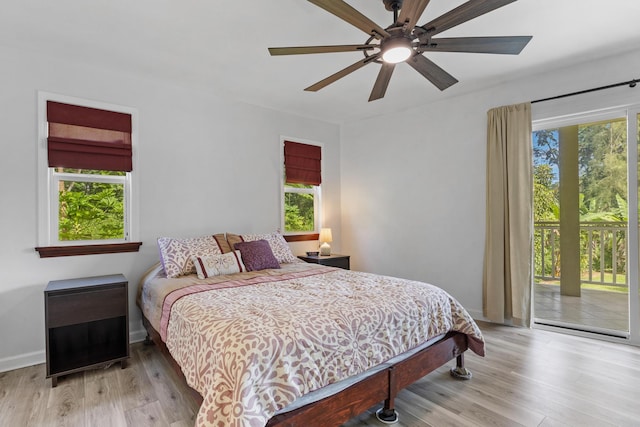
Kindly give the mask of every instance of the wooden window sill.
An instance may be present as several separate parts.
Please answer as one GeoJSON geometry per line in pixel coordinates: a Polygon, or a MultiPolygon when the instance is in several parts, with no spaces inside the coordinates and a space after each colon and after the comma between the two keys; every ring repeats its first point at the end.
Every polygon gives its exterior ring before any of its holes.
{"type": "Polygon", "coordinates": [[[129,242],[127,243],[104,244],[90,245],[60,246],[35,247],[41,258],[71,256],[115,253],[134,252],[138,252],[142,242],[129,242]]]}
{"type": "Polygon", "coordinates": [[[317,233],[313,233],[311,234],[304,234],[288,235],[284,235],[285,240],[288,242],[311,241],[320,239],[319,238],[319,234],[317,233]]]}

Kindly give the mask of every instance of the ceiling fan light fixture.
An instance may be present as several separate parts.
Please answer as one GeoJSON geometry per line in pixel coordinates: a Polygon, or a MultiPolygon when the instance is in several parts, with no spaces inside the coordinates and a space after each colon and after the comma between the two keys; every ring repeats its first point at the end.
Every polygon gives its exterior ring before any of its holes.
{"type": "Polygon", "coordinates": [[[382,46],[382,58],[384,62],[396,64],[407,60],[413,52],[410,39],[403,36],[401,37],[396,37],[387,39],[382,46]]]}
{"type": "Polygon", "coordinates": [[[331,84],[370,63],[377,63],[380,67],[369,101],[374,101],[384,96],[397,63],[404,62],[442,91],[459,82],[456,78],[422,54],[428,52],[457,52],[518,55],[533,36],[449,37],[432,38],[452,28],[490,12],[512,3],[518,0],[459,0],[466,2],[420,26],[416,25],[431,0],[382,0],[387,11],[393,12],[393,23],[384,29],[348,4],[346,0],[310,0],[308,1],[341,19],[367,34],[368,38],[363,44],[345,44],[341,45],[268,48],[271,55],[292,55],[343,52],[362,52],[364,58],[306,88],[305,91],[315,92],[331,84]]]}

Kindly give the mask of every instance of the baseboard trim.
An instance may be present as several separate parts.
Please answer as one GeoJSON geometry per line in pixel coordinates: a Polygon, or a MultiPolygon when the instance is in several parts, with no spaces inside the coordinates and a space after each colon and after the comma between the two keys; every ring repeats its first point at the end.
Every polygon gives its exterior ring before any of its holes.
{"type": "Polygon", "coordinates": [[[0,360],[0,372],[4,372],[40,364],[45,362],[46,358],[46,354],[44,350],[28,353],[26,353],[21,355],[11,356],[0,360]]]}
{"type": "MultiPolygon", "coordinates": [[[[37,351],[0,359],[0,372],[5,372],[45,363],[46,361],[46,353],[44,349],[37,351]]],[[[130,330],[129,337],[130,344],[143,341],[147,335],[146,330],[140,326],[135,330],[130,330]]]]}
{"type": "Polygon", "coordinates": [[[147,333],[145,329],[142,326],[141,328],[134,331],[130,331],[129,335],[129,339],[130,343],[134,343],[143,341],[146,337],[147,333]]]}

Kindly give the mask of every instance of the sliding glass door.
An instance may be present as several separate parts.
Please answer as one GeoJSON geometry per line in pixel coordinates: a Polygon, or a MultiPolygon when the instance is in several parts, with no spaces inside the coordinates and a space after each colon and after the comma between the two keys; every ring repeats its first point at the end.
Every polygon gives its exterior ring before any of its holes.
{"type": "Polygon", "coordinates": [[[627,338],[633,329],[638,327],[638,170],[638,123],[640,116],[635,110],[618,109],[551,119],[534,123],[533,141],[534,167],[534,318],[537,323],[627,338]]]}
{"type": "Polygon", "coordinates": [[[628,123],[629,145],[629,157],[635,159],[635,165],[630,165],[629,170],[629,180],[635,184],[635,188],[632,186],[629,187],[630,198],[629,199],[630,213],[629,223],[634,225],[629,230],[630,259],[629,263],[630,313],[630,339],[632,343],[640,346],[640,236],[640,142],[640,106],[636,106],[628,111],[628,115],[629,119],[628,123]]]}

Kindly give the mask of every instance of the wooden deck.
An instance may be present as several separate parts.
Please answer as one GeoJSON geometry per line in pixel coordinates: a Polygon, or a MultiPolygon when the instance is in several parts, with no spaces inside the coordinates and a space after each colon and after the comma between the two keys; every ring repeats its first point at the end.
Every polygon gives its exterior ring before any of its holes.
{"type": "Polygon", "coordinates": [[[580,297],[564,296],[560,294],[560,287],[556,285],[535,283],[534,288],[534,318],[579,325],[583,325],[589,328],[596,328],[622,332],[628,332],[629,325],[628,294],[596,290],[582,289],[580,297]]]}

